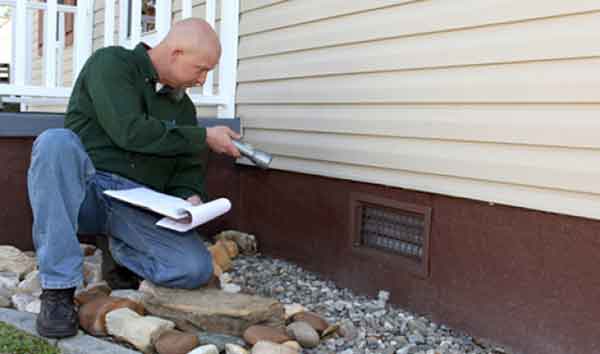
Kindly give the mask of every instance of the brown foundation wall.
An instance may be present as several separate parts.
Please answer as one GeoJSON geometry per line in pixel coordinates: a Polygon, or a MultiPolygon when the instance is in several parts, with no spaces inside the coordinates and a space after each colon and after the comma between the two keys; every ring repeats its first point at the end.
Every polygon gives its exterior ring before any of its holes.
{"type": "MultiPolygon", "coordinates": [[[[379,289],[391,290],[391,300],[400,306],[474,335],[513,348],[517,353],[538,354],[579,354],[600,352],[600,280],[596,274],[600,266],[600,222],[577,218],[375,185],[271,170],[267,171],[234,165],[230,159],[213,155],[207,183],[211,197],[228,196],[235,207],[228,215],[205,226],[201,231],[208,235],[232,227],[257,235],[263,254],[289,259],[363,294],[375,295],[379,289]],[[353,251],[349,202],[352,194],[356,192],[432,208],[429,275],[421,278],[408,270],[392,256],[372,257],[353,251]]],[[[12,244],[23,249],[31,249],[31,213],[28,205],[25,180],[32,138],[1,138],[0,143],[0,162],[5,172],[1,174],[0,235],[2,244],[12,244]]]]}
{"type": "Polygon", "coordinates": [[[375,296],[380,288],[389,290],[394,303],[476,336],[507,346],[519,353],[536,354],[579,354],[600,352],[600,277],[596,274],[600,268],[600,222],[565,216],[387,187],[300,174],[244,168],[241,174],[241,195],[244,205],[240,221],[242,229],[258,235],[261,250],[266,254],[291,260],[337,281],[339,285],[375,296]],[[353,191],[432,208],[429,277],[421,278],[408,271],[391,257],[365,257],[353,251],[349,202],[353,191]]]}

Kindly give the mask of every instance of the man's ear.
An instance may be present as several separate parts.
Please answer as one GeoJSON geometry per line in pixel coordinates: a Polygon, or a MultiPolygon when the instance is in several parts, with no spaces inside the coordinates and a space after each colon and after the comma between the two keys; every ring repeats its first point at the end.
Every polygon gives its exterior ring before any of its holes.
{"type": "Polygon", "coordinates": [[[175,62],[179,57],[183,55],[183,50],[179,48],[173,48],[170,52],[169,58],[170,62],[171,63],[175,62]]]}

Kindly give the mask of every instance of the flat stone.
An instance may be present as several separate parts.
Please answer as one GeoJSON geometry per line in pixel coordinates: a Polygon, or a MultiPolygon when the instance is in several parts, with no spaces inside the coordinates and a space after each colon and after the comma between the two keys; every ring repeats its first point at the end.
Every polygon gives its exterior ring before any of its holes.
{"type": "Polygon", "coordinates": [[[39,270],[34,270],[26,275],[24,280],[19,283],[18,288],[20,292],[26,292],[31,294],[35,296],[40,296],[42,291],[42,290],[39,278],[39,270]]]}
{"type": "Polygon", "coordinates": [[[173,329],[175,325],[173,322],[153,316],[142,316],[128,308],[122,308],[109,312],[106,316],[106,327],[109,334],[118,338],[126,341],[145,353],[153,351],[153,340],[159,337],[161,333],[167,330],[173,329]]]}
{"type": "Polygon", "coordinates": [[[106,321],[106,317],[108,313],[117,309],[128,308],[140,315],[144,315],[144,310],[143,306],[128,299],[119,298],[107,296],[99,296],[81,306],[79,310],[79,320],[81,328],[85,330],[88,333],[95,336],[104,336],[108,335],[106,321]]]}
{"type": "Polygon", "coordinates": [[[244,347],[234,344],[226,344],[225,347],[225,353],[228,354],[248,354],[248,352],[244,347]]]}
{"type": "Polygon", "coordinates": [[[34,270],[36,265],[35,259],[26,255],[18,249],[12,246],[0,246],[0,271],[5,271],[14,272],[18,274],[20,278],[34,270]]]}
{"type": "Polygon", "coordinates": [[[156,351],[160,354],[186,354],[196,347],[200,346],[200,342],[195,334],[181,332],[176,330],[166,330],[159,335],[154,344],[156,351]]]}
{"type": "Polygon", "coordinates": [[[162,317],[185,320],[199,328],[207,331],[241,336],[245,329],[255,324],[267,324],[275,326],[282,326],[284,322],[283,317],[284,312],[282,304],[275,299],[243,294],[237,294],[227,293],[217,289],[203,288],[194,290],[178,289],[173,289],[158,287],[145,280],[140,286],[140,290],[148,295],[144,296],[143,303],[149,313],[162,317]]]}
{"type": "MultiPolygon", "coordinates": [[[[77,336],[60,340],[44,338],[49,344],[56,346],[60,349],[62,354],[87,354],[91,353],[114,354],[139,354],[139,352],[128,349],[116,344],[105,341],[86,335],[81,330],[77,336]]],[[[37,337],[40,337],[35,328],[36,315],[31,313],[23,312],[11,309],[0,309],[0,321],[13,325],[17,328],[37,337]]]]}
{"type": "Polygon", "coordinates": [[[291,337],[295,339],[302,347],[311,348],[318,346],[320,339],[319,335],[315,329],[308,323],[303,321],[296,321],[287,326],[287,334],[291,337]]]}
{"type": "Polygon", "coordinates": [[[243,337],[246,342],[253,345],[260,341],[267,341],[277,343],[282,343],[294,339],[288,335],[284,329],[280,328],[266,326],[260,325],[255,325],[250,327],[244,332],[243,337]]]}
{"type": "Polygon", "coordinates": [[[298,354],[298,351],[290,347],[284,345],[266,341],[260,341],[254,345],[251,352],[253,354],[298,354]]]}
{"type": "Polygon", "coordinates": [[[19,274],[15,272],[7,271],[3,271],[1,272],[0,273],[0,287],[7,289],[12,291],[13,290],[18,287],[19,283],[19,274]]]}
{"type": "Polygon", "coordinates": [[[281,344],[289,347],[295,350],[300,351],[301,351],[302,348],[300,344],[296,341],[287,341],[281,344]]]}
{"type": "Polygon", "coordinates": [[[205,345],[196,348],[188,353],[189,354],[219,354],[219,351],[216,346],[212,345],[205,345]]]}
{"type": "Polygon", "coordinates": [[[13,295],[12,294],[11,300],[13,304],[14,307],[19,311],[27,311],[27,307],[30,303],[34,302],[37,298],[30,294],[26,293],[17,293],[13,295]]]}
{"type": "Polygon", "coordinates": [[[321,333],[326,330],[329,326],[328,322],[322,318],[322,317],[315,313],[306,311],[295,314],[292,318],[293,321],[302,321],[306,322],[312,326],[317,332],[321,333]]]}
{"type": "Polygon", "coordinates": [[[0,295],[0,307],[7,308],[12,306],[12,302],[10,296],[8,296],[0,295]]]}

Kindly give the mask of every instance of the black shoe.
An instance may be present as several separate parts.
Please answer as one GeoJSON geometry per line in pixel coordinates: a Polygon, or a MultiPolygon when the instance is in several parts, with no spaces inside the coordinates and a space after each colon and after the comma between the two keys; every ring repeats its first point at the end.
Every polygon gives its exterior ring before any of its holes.
{"type": "Polygon", "coordinates": [[[112,290],[123,289],[138,289],[142,279],[126,267],[121,266],[115,263],[114,267],[106,272],[104,276],[104,279],[112,290]]]}
{"type": "Polygon", "coordinates": [[[67,289],[44,289],[40,297],[41,301],[41,309],[36,322],[36,329],[41,336],[51,338],[59,338],[75,336],[78,332],[79,324],[78,317],[73,300],[75,288],[67,289]]]}

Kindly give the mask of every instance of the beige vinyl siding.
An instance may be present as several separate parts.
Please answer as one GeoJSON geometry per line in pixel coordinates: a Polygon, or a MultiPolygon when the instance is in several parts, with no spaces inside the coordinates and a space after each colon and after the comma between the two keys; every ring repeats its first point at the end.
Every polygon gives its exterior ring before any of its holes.
{"type": "Polygon", "coordinates": [[[600,17],[599,1],[528,0],[385,1],[333,0],[325,2],[293,1],[289,0],[246,10],[241,14],[237,109],[248,141],[275,154],[273,168],[386,185],[592,218],[600,218],[600,118],[600,17]]]}

